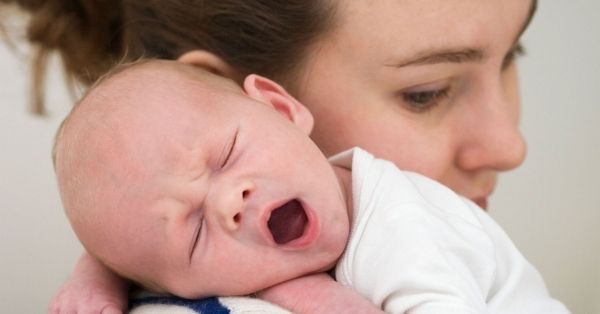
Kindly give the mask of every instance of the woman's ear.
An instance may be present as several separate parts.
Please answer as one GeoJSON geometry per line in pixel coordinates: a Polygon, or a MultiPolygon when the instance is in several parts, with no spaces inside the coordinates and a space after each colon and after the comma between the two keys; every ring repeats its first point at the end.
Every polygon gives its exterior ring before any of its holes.
{"type": "Polygon", "coordinates": [[[309,110],[297,100],[287,93],[285,89],[278,84],[271,80],[255,74],[250,74],[244,81],[243,88],[247,95],[254,99],[271,106],[282,115],[301,129],[308,135],[312,130],[314,122],[313,117],[309,110]]]}
{"type": "Polygon", "coordinates": [[[241,84],[242,79],[238,72],[230,65],[224,60],[220,57],[208,51],[204,50],[193,50],[185,53],[178,58],[177,61],[195,66],[200,67],[214,74],[228,78],[233,80],[241,84]]]}

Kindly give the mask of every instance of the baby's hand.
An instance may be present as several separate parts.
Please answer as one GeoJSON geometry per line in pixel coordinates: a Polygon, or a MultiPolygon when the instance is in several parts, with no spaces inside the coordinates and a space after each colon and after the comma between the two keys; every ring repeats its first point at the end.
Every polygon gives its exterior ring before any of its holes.
{"type": "Polygon", "coordinates": [[[126,300],[125,301],[108,294],[96,287],[86,287],[86,284],[74,283],[70,280],[62,286],[58,293],[51,302],[49,308],[49,313],[53,314],[72,313],[90,313],[113,314],[122,314],[124,311],[126,300]]]}
{"type": "Polygon", "coordinates": [[[320,273],[293,279],[266,289],[258,293],[258,297],[283,307],[295,313],[384,313],[369,301],[351,289],[342,285],[335,281],[328,274],[320,273]]]}
{"type": "Polygon", "coordinates": [[[96,260],[87,254],[84,254],[78,262],[73,273],[66,283],[64,283],[49,305],[49,313],[53,314],[72,313],[87,313],[118,314],[124,313],[127,306],[127,297],[128,283],[123,279],[109,270],[96,260]]]}

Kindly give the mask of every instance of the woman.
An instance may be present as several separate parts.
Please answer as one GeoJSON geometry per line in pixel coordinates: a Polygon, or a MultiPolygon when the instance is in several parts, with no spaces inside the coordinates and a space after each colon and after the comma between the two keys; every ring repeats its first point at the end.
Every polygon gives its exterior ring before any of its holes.
{"type": "MultiPolygon", "coordinates": [[[[29,2],[26,8],[34,13],[29,30],[30,39],[42,46],[38,61],[43,61],[46,51],[56,48],[60,51],[69,73],[85,83],[91,83],[118,61],[146,56],[173,59],[203,67],[240,82],[247,73],[257,73],[275,79],[311,110],[315,117],[315,126],[312,137],[327,156],[353,146],[361,146],[378,156],[395,162],[402,169],[416,171],[435,179],[486,208],[499,172],[510,170],[522,163],[525,153],[525,145],[518,127],[519,101],[515,56],[521,52],[519,38],[530,22],[536,7],[536,0],[450,1],[339,1],[148,1],[126,0],[93,3],[70,1],[48,1],[37,4],[29,2]]],[[[58,301],[63,303],[80,286],[89,287],[93,277],[98,306],[124,307],[124,294],[113,292],[123,290],[126,285],[91,257],[84,255],[58,301]]]]}

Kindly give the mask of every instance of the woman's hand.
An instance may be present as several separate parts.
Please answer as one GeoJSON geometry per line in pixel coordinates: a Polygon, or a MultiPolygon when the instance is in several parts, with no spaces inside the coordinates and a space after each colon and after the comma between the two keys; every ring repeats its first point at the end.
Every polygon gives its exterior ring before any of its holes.
{"type": "Polygon", "coordinates": [[[290,280],[266,289],[258,293],[258,297],[265,300],[285,308],[295,313],[384,313],[376,307],[370,302],[350,288],[344,286],[335,281],[327,273],[319,273],[290,280]]]}
{"type": "Polygon", "coordinates": [[[126,280],[120,277],[107,268],[97,260],[85,252],[79,260],[73,272],[68,281],[64,283],[57,294],[49,304],[49,314],[74,313],[88,313],[119,314],[124,313],[127,307],[127,299],[129,284],[126,280]]]}

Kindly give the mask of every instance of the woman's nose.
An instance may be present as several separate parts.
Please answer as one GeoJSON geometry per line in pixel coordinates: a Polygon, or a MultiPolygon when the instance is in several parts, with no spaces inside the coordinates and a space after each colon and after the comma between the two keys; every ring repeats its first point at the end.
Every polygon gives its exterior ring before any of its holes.
{"type": "Polygon", "coordinates": [[[209,196],[211,204],[207,204],[207,209],[210,213],[220,224],[224,228],[229,231],[234,231],[238,230],[243,220],[247,205],[247,201],[254,190],[254,184],[248,180],[230,181],[226,180],[222,180],[212,186],[209,196]]]}
{"type": "Polygon", "coordinates": [[[523,162],[526,152],[526,144],[519,127],[519,116],[520,104],[517,91],[507,91],[499,85],[482,90],[471,106],[463,121],[463,139],[459,149],[457,160],[459,167],[470,171],[482,168],[493,169],[499,171],[504,171],[512,169],[518,166],[523,162]]]}

